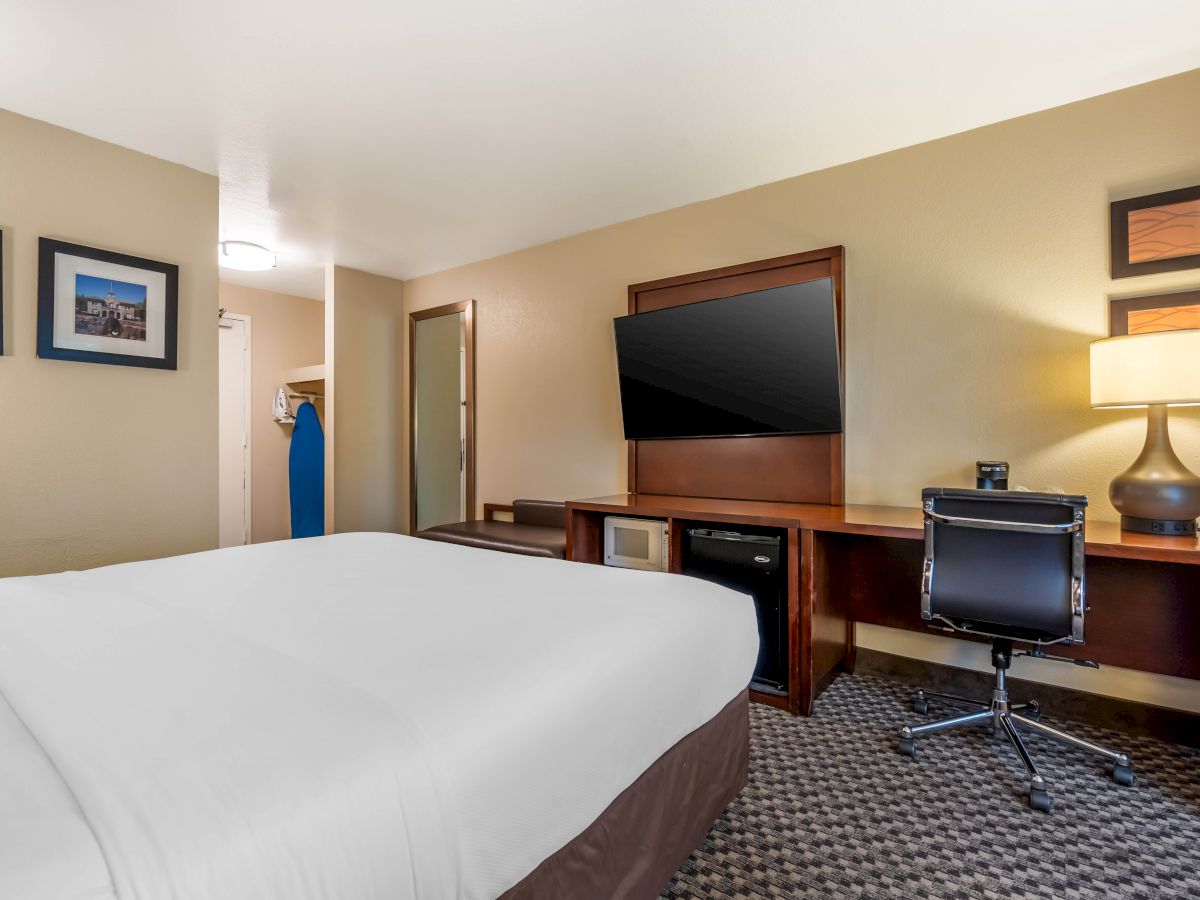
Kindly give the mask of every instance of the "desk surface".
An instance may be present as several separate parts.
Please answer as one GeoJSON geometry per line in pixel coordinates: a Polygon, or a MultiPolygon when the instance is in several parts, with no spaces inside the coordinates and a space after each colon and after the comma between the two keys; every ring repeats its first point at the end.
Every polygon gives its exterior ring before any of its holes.
{"type": "MultiPolygon", "coordinates": [[[[922,538],[922,514],[919,508],[849,504],[842,506],[734,500],[643,494],[622,494],[570,501],[567,508],[594,512],[665,518],[702,518],[706,520],[803,528],[819,532],[831,532],[911,539],[922,538]]],[[[1197,536],[1169,537],[1122,531],[1116,522],[1088,521],[1086,527],[1086,552],[1090,555],[1200,565],[1200,541],[1197,536]]]]}

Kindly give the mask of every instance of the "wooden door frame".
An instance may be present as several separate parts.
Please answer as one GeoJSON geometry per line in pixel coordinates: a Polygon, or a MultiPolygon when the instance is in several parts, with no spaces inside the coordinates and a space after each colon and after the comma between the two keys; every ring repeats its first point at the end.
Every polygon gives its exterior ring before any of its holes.
{"type": "Polygon", "coordinates": [[[253,543],[252,486],[252,464],[253,460],[251,403],[252,395],[252,324],[251,315],[220,311],[218,327],[223,319],[242,321],[244,328],[244,354],[245,376],[244,423],[245,445],[243,449],[244,469],[244,488],[245,544],[253,543]]]}
{"type": "Polygon", "coordinates": [[[416,534],[417,491],[416,486],[416,387],[415,326],[418,321],[450,315],[463,314],[466,380],[465,390],[466,402],[466,431],[464,441],[464,467],[466,475],[466,521],[474,521],[476,517],[475,501],[475,366],[474,331],[474,298],[412,312],[408,315],[408,408],[407,425],[409,433],[409,534],[416,534]]]}

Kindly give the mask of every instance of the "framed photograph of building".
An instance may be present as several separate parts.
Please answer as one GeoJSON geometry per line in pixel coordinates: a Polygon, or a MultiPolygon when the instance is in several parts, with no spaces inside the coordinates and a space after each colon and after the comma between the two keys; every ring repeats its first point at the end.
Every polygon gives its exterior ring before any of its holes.
{"type": "Polygon", "coordinates": [[[42,237],[39,241],[38,302],[38,356],[42,358],[176,370],[177,366],[178,269],[176,265],[78,245],[42,237]]]}
{"type": "Polygon", "coordinates": [[[1111,274],[1114,279],[1154,273],[1200,268],[1200,185],[1110,203],[1111,274]]]}

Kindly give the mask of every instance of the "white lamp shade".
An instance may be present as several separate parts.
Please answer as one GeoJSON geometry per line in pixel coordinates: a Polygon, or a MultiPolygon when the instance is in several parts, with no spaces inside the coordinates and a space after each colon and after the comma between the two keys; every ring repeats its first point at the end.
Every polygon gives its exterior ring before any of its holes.
{"type": "Polygon", "coordinates": [[[1200,404],[1200,328],[1113,337],[1091,343],[1091,404],[1093,408],[1144,406],[1154,404],[1200,404]]]}

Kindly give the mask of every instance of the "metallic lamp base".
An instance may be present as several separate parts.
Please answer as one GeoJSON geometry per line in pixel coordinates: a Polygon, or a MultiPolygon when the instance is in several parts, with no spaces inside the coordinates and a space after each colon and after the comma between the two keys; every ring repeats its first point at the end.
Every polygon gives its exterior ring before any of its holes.
{"type": "Polygon", "coordinates": [[[1156,404],[1148,407],[1146,442],[1140,455],[1130,468],[1113,479],[1109,489],[1110,501],[1122,517],[1122,528],[1136,532],[1166,535],[1188,535],[1196,533],[1196,519],[1200,512],[1200,479],[1179,460],[1170,443],[1166,405],[1156,404]]]}
{"type": "Polygon", "coordinates": [[[1189,535],[1197,533],[1197,523],[1195,519],[1184,520],[1147,519],[1128,516],[1121,516],[1121,530],[1152,534],[1171,535],[1189,535]]]}

